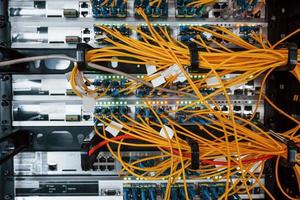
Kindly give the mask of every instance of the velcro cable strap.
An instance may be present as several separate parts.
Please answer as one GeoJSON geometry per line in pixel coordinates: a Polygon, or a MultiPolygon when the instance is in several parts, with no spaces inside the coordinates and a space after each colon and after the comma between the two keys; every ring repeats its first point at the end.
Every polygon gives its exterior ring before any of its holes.
{"type": "Polygon", "coordinates": [[[297,64],[298,60],[298,48],[296,43],[288,43],[288,60],[287,67],[289,71],[290,71],[294,70],[297,64]]]}
{"type": "Polygon", "coordinates": [[[80,43],[78,44],[77,45],[76,56],[78,69],[81,71],[83,71],[87,69],[86,58],[86,52],[94,48],[89,45],[84,43],[80,43]]]}
{"type": "Polygon", "coordinates": [[[189,143],[191,150],[191,169],[196,170],[198,170],[200,166],[200,161],[199,156],[200,158],[200,152],[199,145],[198,143],[194,141],[190,141],[189,143]]]}
{"type": "Polygon", "coordinates": [[[296,43],[293,43],[291,42],[286,44],[282,47],[287,47],[288,51],[288,60],[286,66],[280,67],[275,70],[277,71],[293,71],[295,68],[297,64],[298,60],[298,48],[296,43]]]}
{"type": "Polygon", "coordinates": [[[190,54],[190,72],[193,73],[199,73],[199,64],[198,51],[197,44],[192,42],[188,45],[190,54]]]}

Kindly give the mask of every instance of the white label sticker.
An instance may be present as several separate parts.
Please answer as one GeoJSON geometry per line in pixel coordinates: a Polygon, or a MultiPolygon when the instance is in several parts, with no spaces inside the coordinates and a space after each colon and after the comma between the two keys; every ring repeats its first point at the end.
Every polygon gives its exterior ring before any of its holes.
{"type": "Polygon", "coordinates": [[[162,76],[166,78],[170,77],[171,75],[174,76],[181,73],[181,71],[180,67],[176,64],[175,64],[171,66],[167,69],[162,72],[162,76]]]}
{"type": "Polygon", "coordinates": [[[105,128],[106,131],[110,133],[115,137],[117,136],[120,131],[123,127],[124,126],[114,121],[110,121],[112,122],[105,128]]]}
{"type": "Polygon", "coordinates": [[[152,65],[150,65],[146,64],[146,69],[148,77],[149,76],[157,72],[156,66],[152,65]]]}
{"type": "Polygon", "coordinates": [[[40,113],[43,114],[48,114],[49,120],[61,120],[65,119],[66,107],[65,103],[41,103],[40,106],[40,113]]]}
{"type": "Polygon", "coordinates": [[[174,131],[169,127],[165,125],[164,126],[165,130],[162,128],[160,131],[160,136],[161,136],[167,139],[168,137],[166,136],[169,136],[169,139],[172,139],[174,135],[174,131]]]}
{"type": "Polygon", "coordinates": [[[203,32],[203,34],[208,40],[212,38],[213,35],[212,34],[207,32],[203,32]]]}
{"type": "Polygon", "coordinates": [[[92,97],[87,96],[83,96],[82,101],[82,114],[90,114],[94,112],[94,108],[96,103],[96,100],[92,97]]]}
{"type": "Polygon", "coordinates": [[[41,89],[47,91],[49,91],[49,94],[65,94],[66,92],[67,84],[67,80],[65,79],[42,79],[42,84],[41,89]]]}
{"type": "Polygon", "coordinates": [[[216,77],[212,77],[207,79],[206,80],[206,84],[209,86],[218,86],[220,83],[216,77]]]}
{"type": "Polygon", "coordinates": [[[187,79],[184,75],[183,73],[180,73],[173,82],[174,83],[181,82],[181,83],[187,80],[187,79]]]}
{"type": "Polygon", "coordinates": [[[153,86],[153,87],[157,87],[163,84],[164,82],[165,84],[165,78],[162,76],[160,76],[156,78],[151,81],[151,82],[153,86]]]}

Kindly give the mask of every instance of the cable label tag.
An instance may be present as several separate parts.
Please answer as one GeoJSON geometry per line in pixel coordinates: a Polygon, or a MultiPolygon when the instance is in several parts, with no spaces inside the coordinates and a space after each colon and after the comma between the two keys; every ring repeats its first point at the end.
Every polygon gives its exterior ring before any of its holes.
{"type": "Polygon", "coordinates": [[[164,124],[164,128],[163,127],[160,131],[160,136],[166,138],[167,140],[169,135],[169,139],[172,139],[174,135],[174,133],[173,129],[172,129],[169,127],[165,125],[164,124]],[[164,129],[165,127],[165,130],[164,129]]]}
{"type": "Polygon", "coordinates": [[[164,82],[165,84],[165,78],[162,76],[160,76],[152,80],[151,81],[151,82],[153,86],[153,87],[157,87],[163,84],[164,82]]]}
{"type": "Polygon", "coordinates": [[[40,114],[44,114],[48,115],[49,120],[63,120],[65,119],[66,111],[66,107],[65,103],[61,102],[57,103],[41,103],[40,106],[40,114]]]}
{"type": "Polygon", "coordinates": [[[173,64],[173,65],[169,67],[169,68],[165,70],[161,73],[163,77],[164,76],[166,78],[171,77],[169,76],[174,76],[178,74],[182,73],[180,68],[177,64],[173,64]]]}
{"type": "Polygon", "coordinates": [[[219,80],[215,77],[209,77],[211,78],[207,78],[206,81],[207,86],[219,86],[220,84],[219,80]]]}
{"type": "Polygon", "coordinates": [[[157,69],[155,65],[152,65],[146,64],[146,69],[148,77],[149,76],[157,72],[157,69]]]}
{"type": "Polygon", "coordinates": [[[104,129],[115,137],[117,136],[120,131],[123,127],[123,125],[118,123],[114,121],[110,121],[112,122],[104,129]]]}
{"type": "Polygon", "coordinates": [[[83,96],[82,101],[82,113],[83,115],[88,114],[90,114],[94,112],[94,108],[96,104],[96,100],[92,97],[88,96],[83,96]]]}

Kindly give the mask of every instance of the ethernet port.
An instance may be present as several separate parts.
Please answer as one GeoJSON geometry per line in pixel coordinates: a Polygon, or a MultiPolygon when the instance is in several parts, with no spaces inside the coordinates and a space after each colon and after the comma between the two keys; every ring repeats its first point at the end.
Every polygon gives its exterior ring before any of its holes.
{"type": "Polygon", "coordinates": [[[100,165],[102,166],[99,166],[100,171],[105,171],[106,170],[106,166],[104,165],[100,165]]]}
{"type": "Polygon", "coordinates": [[[88,4],[86,2],[82,2],[80,6],[82,8],[88,8],[88,4]]]}
{"type": "Polygon", "coordinates": [[[83,34],[90,34],[90,30],[87,28],[86,28],[83,30],[83,34]]]}
{"type": "Polygon", "coordinates": [[[114,158],[113,157],[109,157],[107,160],[107,162],[114,162],[114,158]]]}
{"type": "Polygon", "coordinates": [[[85,43],[89,43],[90,42],[90,38],[83,38],[83,39],[85,43]]]}
{"type": "Polygon", "coordinates": [[[107,168],[109,171],[113,171],[115,168],[115,166],[113,165],[108,165],[107,168]]]}
{"type": "Polygon", "coordinates": [[[88,15],[88,11],[82,11],[81,14],[84,18],[85,17],[88,15]]]}
{"type": "Polygon", "coordinates": [[[100,163],[105,163],[107,161],[105,157],[101,157],[99,160],[100,163]]]}
{"type": "Polygon", "coordinates": [[[92,117],[89,115],[83,115],[82,119],[83,118],[86,122],[87,121],[92,117]]]}

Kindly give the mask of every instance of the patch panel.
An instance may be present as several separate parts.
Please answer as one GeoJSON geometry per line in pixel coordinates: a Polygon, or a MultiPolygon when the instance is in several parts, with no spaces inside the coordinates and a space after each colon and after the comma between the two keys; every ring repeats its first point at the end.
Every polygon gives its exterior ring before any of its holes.
{"type": "MultiPolygon", "coordinates": [[[[164,18],[168,17],[168,1],[166,0],[134,0],[134,9],[142,8],[147,16],[153,18],[164,18]]],[[[136,17],[140,17],[140,16],[135,10],[135,15],[136,17]]]]}
{"type": "Polygon", "coordinates": [[[131,30],[125,24],[121,25],[106,25],[96,24],[98,25],[94,25],[94,37],[95,43],[102,45],[103,44],[108,44],[105,40],[105,38],[109,38],[113,40],[114,41],[118,41],[118,40],[109,34],[106,33],[99,27],[104,26],[110,29],[117,30],[123,35],[130,36],[131,34],[131,30]]]}
{"type": "MultiPolygon", "coordinates": [[[[103,107],[97,106],[95,108],[94,115],[96,115],[100,117],[100,118],[107,117],[111,119],[113,119],[111,115],[113,114],[115,116],[121,120],[121,121],[125,122],[129,121],[122,115],[128,115],[128,114],[130,111],[129,107],[125,106],[107,106],[103,107]]],[[[97,124],[98,122],[98,121],[95,117],[94,119],[97,124]]]]}
{"type": "MultiPolygon", "coordinates": [[[[172,31],[169,25],[160,25],[155,24],[154,26],[153,24],[153,27],[158,33],[162,38],[167,39],[165,35],[164,36],[163,31],[169,33],[167,34],[172,35],[172,31]]],[[[151,33],[148,27],[149,26],[144,25],[140,25],[139,27],[138,25],[138,29],[142,31],[144,33],[148,35],[151,35],[151,33]]],[[[144,39],[142,35],[138,34],[137,38],[142,41],[144,41],[144,39]]],[[[153,43],[153,41],[148,41],[151,43],[153,43]]]]}
{"type": "Polygon", "coordinates": [[[113,17],[113,18],[117,17],[118,18],[125,18],[127,15],[127,1],[123,0],[92,0],[91,3],[92,5],[92,9],[93,17],[98,18],[102,17],[103,18],[113,17]]]}
{"type": "MultiPolygon", "coordinates": [[[[179,27],[179,31],[178,38],[181,42],[188,43],[189,43],[193,40],[199,40],[198,38],[200,37],[206,42],[211,45],[215,44],[211,41],[214,40],[224,45],[231,46],[228,42],[223,40],[219,38],[215,38],[214,36],[207,32],[201,32],[197,30],[197,26],[185,25],[180,25],[179,27]]],[[[262,28],[263,27],[254,25],[252,26],[248,26],[242,25],[244,26],[236,26],[226,27],[233,32],[241,38],[251,44],[256,44],[256,42],[251,36],[252,32],[258,34],[263,32],[262,28]]],[[[210,25],[204,25],[203,27],[213,30],[215,28],[208,26],[210,25]]]]}
{"type": "MultiPolygon", "coordinates": [[[[100,25],[116,29],[123,34],[132,38],[142,40],[141,36],[134,31],[129,29],[129,27],[139,28],[149,35],[149,31],[143,23],[145,22],[127,20],[123,22],[117,22],[112,19],[104,21],[100,20],[98,21],[78,22],[78,26],[72,26],[69,22],[65,21],[59,24],[44,25],[46,23],[37,23],[31,24],[15,22],[12,26],[12,31],[11,38],[13,46],[22,48],[28,46],[33,48],[37,47],[42,48],[46,47],[49,48],[76,48],[76,44],[82,42],[87,43],[92,46],[97,48],[108,44],[103,40],[108,37],[113,40],[116,39],[106,33],[98,27],[100,25]]],[[[266,37],[266,23],[254,23],[250,22],[244,23],[231,23],[221,22],[217,23],[205,22],[202,23],[190,21],[182,21],[178,22],[170,20],[165,21],[157,20],[154,26],[161,36],[162,34],[158,27],[166,28],[168,33],[173,37],[178,39],[183,42],[188,42],[191,38],[195,38],[199,33],[191,28],[204,25],[218,25],[227,27],[232,30],[243,39],[251,43],[255,44],[255,41],[250,36],[251,32],[261,33],[266,37]]],[[[212,38],[211,34],[205,33],[200,35],[205,41],[212,38]]],[[[218,42],[222,42],[226,45],[230,45],[220,41],[218,42]]],[[[212,42],[208,41],[206,42],[210,43],[212,42]]]]}

